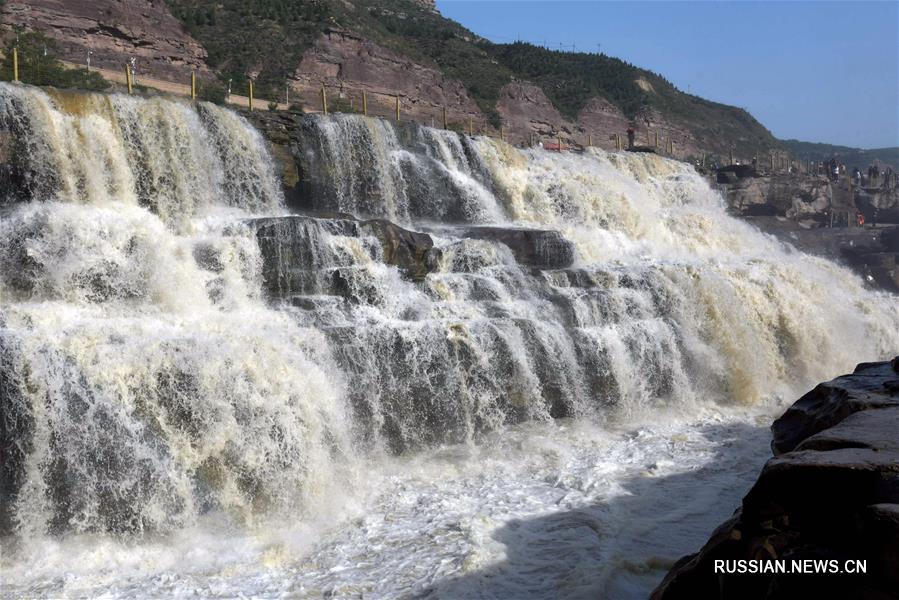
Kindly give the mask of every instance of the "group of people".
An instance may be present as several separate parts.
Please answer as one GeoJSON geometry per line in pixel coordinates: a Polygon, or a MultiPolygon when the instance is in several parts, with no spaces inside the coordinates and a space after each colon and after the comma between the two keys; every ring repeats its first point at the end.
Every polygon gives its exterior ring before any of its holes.
{"type": "Polygon", "coordinates": [[[818,174],[826,175],[831,181],[838,181],[841,174],[846,174],[846,166],[838,162],[835,157],[828,160],[818,163],[817,168],[818,174]]]}
{"type": "Polygon", "coordinates": [[[873,186],[879,183],[881,188],[887,190],[892,189],[897,183],[897,175],[890,166],[883,169],[875,164],[868,167],[867,172],[867,178],[863,177],[862,173],[858,167],[853,168],[852,179],[855,185],[860,186],[862,185],[873,186]]]}

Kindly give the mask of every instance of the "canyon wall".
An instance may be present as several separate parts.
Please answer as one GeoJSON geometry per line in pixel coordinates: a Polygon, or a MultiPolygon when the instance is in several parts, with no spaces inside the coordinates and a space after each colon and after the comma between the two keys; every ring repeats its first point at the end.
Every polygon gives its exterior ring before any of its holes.
{"type": "Polygon", "coordinates": [[[136,59],[137,74],[173,80],[183,80],[192,69],[202,76],[212,76],[206,61],[207,51],[188,33],[180,22],[170,13],[163,0],[129,0],[125,2],[113,0],[7,0],[0,12],[0,22],[6,30],[42,31],[58,44],[61,59],[79,64],[85,64],[88,51],[92,51],[91,64],[98,67],[118,69],[132,57],[136,59]]]}

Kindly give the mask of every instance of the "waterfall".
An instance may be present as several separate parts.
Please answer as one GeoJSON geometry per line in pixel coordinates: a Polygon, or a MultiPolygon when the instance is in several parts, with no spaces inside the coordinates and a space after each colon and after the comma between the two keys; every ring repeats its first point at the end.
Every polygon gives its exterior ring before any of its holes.
{"type": "Polygon", "coordinates": [[[0,212],[0,400],[4,420],[0,440],[4,453],[0,530],[33,536],[56,531],[161,532],[187,526],[203,513],[219,509],[239,522],[251,522],[259,514],[282,511],[298,514],[326,501],[353,449],[342,384],[322,333],[304,328],[287,314],[269,308],[262,299],[260,250],[253,237],[232,228],[257,210],[277,215],[281,199],[260,134],[234,113],[203,103],[196,108],[174,100],[75,94],[50,94],[28,87],[0,84],[0,121],[13,138],[13,154],[23,185],[0,212]]]}
{"type": "Polygon", "coordinates": [[[82,94],[62,91],[47,93],[4,83],[0,92],[0,117],[4,129],[13,137],[12,159],[21,167],[23,184],[19,198],[97,205],[112,202],[147,206],[167,224],[183,226],[188,218],[209,207],[224,205],[253,211],[278,209],[280,191],[260,135],[234,113],[204,102],[193,108],[189,103],[163,99],[140,99],[122,95],[82,94]]]}
{"type": "Polygon", "coordinates": [[[302,149],[298,157],[313,189],[314,206],[359,215],[377,216],[399,221],[420,220],[458,222],[503,222],[506,216],[491,190],[489,175],[479,162],[479,155],[468,139],[455,133],[425,128],[411,122],[395,127],[386,121],[354,115],[340,114],[328,117],[317,115],[303,120],[301,132],[302,149]]]}
{"type": "Polygon", "coordinates": [[[6,458],[0,472],[0,535],[37,536],[59,532],[165,533],[189,526],[204,514],[220,513],[240,527],[277,515],[299,520],[347,494],[371,457],[410,454],[443,444],[476,443],[483,436],[524,421],[637,419],[664,408],[686,411],[709,405],[750,405],[778,395],[788,396],[859,361],[894,354],[899,343],[899,309],[894,296],[870,291],[845,268],[795,251],[726,214],[722,200],[689,165],[656,156],[590,150],[580,155],[516,149],[500,141],[350,115],[302,117],[297,125],[295,155],[309,187],[309,207],[345,215],[287,215],[264,139],[243,117],[215,105],[157,98],[51,92],[0,83],[0,157],[8,156],[0,202],[0,444],[6,458]]]}

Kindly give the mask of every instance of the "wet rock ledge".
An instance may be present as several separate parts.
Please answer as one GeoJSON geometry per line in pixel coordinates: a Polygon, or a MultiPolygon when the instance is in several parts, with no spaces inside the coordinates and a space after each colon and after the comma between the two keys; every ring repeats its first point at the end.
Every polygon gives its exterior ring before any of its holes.
{"type": "Polygon", "coordinates": [[[899,593],[899,356],[888,362],[859,364],[853,373],[816,386],[772,424],[774,458],[770,459],[734,516],[718,528],[700,552],[680,559],[653,593],[653,600],[692,598],[737,600],[813,598],[875,599],[896,598],[899,593]],[[835,560],[841,568],[847,559],[867,560],[867,574],[715,574],[715,560],[785,559],[788,570],[793,560],[835,560]]]}

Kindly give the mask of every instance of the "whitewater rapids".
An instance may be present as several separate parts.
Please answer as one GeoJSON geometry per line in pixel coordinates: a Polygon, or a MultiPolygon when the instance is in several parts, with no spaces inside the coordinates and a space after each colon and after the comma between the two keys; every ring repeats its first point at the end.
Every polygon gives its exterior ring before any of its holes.
{"type": "Polygon", "coordinates": [[[870,291],[846,268],[793,250],[726,214],[722,200],[688,165],[656,156],[591,150],[583,155],[518,150],[495,140],[347,115],[302,118],[294,156],[309,184],[311,208],[386,219],[431,235],[434,250],[423,274],[393,265],[381,241],[356,220],[339,216],[290,220],[265,140],[243,117],[214,105],[113,95],[70,94],[0,83],[0,156],[11,166],[0,199],[0,407],[3,411],[0,524],[2,596],[503,597],[644,597],[674,560],[698,547],[732,510],[768,454],[766,425],[777,411],[813,384],[866,361],[898,353],[899,311],[894,295],[870,291]],[[573,265],[528,266],[504,244],[465,232],[483,226],[557,230],[573,245],[573,265]]]}

